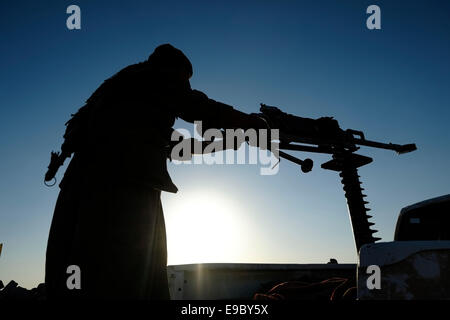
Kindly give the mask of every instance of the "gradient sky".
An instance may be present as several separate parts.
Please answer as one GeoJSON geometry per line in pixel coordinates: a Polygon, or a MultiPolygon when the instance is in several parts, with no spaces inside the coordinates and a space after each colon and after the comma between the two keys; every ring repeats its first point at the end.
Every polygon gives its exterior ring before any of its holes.
{"type": "MultiPolygon", "coordinates": [[[[392,240],[399,210],[406,205],[432,197],[449,193],[449,171],[450,31],[450,1],[223,1],[97,1],[2,1],[0,7],[0,242],[4,243],[0,264],[0,278],[5,283],[12,279],[28,289],[43,281],[46,243],[58,189],[44,187],[43,182],[50,151],[59,149],[67,120],[103,81],[125,66],[145,60],[158,44],[170,43],[184,51],[195,67],[191,86],[205,92],[209,97],[232,105],[245,112],[258,112],[260,102],[278,106],[287,112],[307,117],[334,116],[344,128],[362,129],[368,139],[417,144],[418,152],[400,156],[388,151],[362,148],[360,153],[373,157],[374,162],[360,170],[378,233],[386,241],[392,240]],[[366,28],[366,8],[373,3],[381,7],[382,30],[371,31],[366,28]],[[81,30],[69,31],[66,27],[66,7],[75,3],[81,7],[81,30]]],[[[337,174],[319,168],[329,157],[322,155],[307,155],[315,161],[315,168],[308,174],[301,173],[298,167],[286,161],[281,162],[279,174],[272,176],[261,176],[257,165],[176,166],[170,163],[169,170],[180,191],[175,195],[166,193],[162,196],[167,224],[169,247],[169,264],[209,262],[324,263],[334,257],[340,262],[356,262],[357,257],[344,196],[337,174]],[[182,246],[191,234],[211,246],[190,250],[182,246]],[[192,213],[198,223],[182,227],[182,217],[192,213]],[[221,225],[225,213],[230,212],[231,221],[221,225]]],[[[193,128],[180,120],[175,127],[193,128]]]]}

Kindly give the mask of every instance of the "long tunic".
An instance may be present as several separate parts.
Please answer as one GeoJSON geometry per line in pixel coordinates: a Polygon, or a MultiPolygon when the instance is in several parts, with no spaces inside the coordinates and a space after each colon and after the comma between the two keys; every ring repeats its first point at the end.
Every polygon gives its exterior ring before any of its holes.
{"type": "Polygon", "coordinates": [[[189,81],[175,80],[160,74],[151,76],[143,63],[127,67],[104,83],[87,101],[88,111],[78,129],[75,140],[76,150],[66,171],[55,208],[47,246],[45,279],[49,298],[114,298],[137,299],[170,299],[167,277],[167,250],[164,218],[160,197],[161,191],[178,192],[167,171],[168,144],[175,119],[179,117],[187,121],[203,120],[218,128],[224,127],[221,114],[232,108],[191,90],[189,81]],[[67,282],[70,275],[66,269],[72,264],[80,268],[81,289],[68,289],[67,282]]]}

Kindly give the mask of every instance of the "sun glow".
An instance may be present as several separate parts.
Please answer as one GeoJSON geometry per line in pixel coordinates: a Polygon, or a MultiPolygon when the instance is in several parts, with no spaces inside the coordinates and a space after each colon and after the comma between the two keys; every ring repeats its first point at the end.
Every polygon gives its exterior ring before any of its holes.
{"type": "Polygon", "coordinates": [[[220,262],[236,262],[244,251],[243,244],[246,240],[243,236],[243,218],[238,209],[239,207],[231,202],[225,195],[208,192],[194,192],[172,200],[164,208],[166,220],[168,247],[168,264],[178,264],[220,262]]]}

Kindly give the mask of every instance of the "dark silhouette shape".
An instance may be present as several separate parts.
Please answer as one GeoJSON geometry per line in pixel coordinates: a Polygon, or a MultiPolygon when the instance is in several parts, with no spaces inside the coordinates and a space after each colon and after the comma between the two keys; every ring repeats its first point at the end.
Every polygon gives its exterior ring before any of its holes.
{"type": "MultiPolygon", "coordinates": [[[[411,152],[417,149],[415,144],[406,144],[402,145],[366,140],[363,131],[349,129],[345,130],[341,129],[337,121],[330,117],[324,117],[317,119],[312,119],[300,117],[286,113],[276,107],[261,104],[260,115],[270,126],[280,129],[279,149],[331,154],[333,159],[322,164],[320,168],[339,172],[347,201],[357,253],[363,245],[373,243],[381,239],[372,235],[378,231],[371,228],[375,223],[368,221],[372,216],[367,213],[371,210],[366,207],[367,202],[359,179],[358,168],[372,162],[372,158],[354,153],[359,149],[359,145],[395,151],[400,154],[411,152]]],[[[280,150],[279,156],[299,165],[304,173],[311,171],[314,162],[310,159],[301,160],[280,150]]]]}
{"type": "Polygon", "coordinates": [[[0,301],[12,301],[23,300],[42,301],[46,299],[45,286],[43,283],[39,284],[37,287],[30,290],[19,286],[18,283],[12,280],[3,288],[1,284],[0,289],[0,301]]]}
{"type": "Polygon", "coordinates": [[[210,127],[221,128],[262,128],[266,124],[258,117],[240,112],[227,105],[210,99],[202,92],[191,89],[189,79],[193,74],[192,65],[183,52],[166,43],[156,48],[147,61],[128,66],[103,83],[68,122],[60,155],[55,153],[45,180],[51,180],[64,159],[73,156],[62,180],[49,235],[46,258],[46,290],[49,298],[114,298],[137,299],[170,299],[166,271],[167,255],[165,226],[160,197],[161,191],[177,192],[177,188],[171,180],[166,167],[173,124],[177,117],[190,122],[201,120],[210,127]],[[66,283],[68,278],[67,267],[75,264],[81,268],[81,289],[68,290],[66,283]]]}
{"type": "Polygon", "coordinates": [[[330,258],[329,262],[326,264],[338,264],[338,261],[334,258],[330,258]]]}

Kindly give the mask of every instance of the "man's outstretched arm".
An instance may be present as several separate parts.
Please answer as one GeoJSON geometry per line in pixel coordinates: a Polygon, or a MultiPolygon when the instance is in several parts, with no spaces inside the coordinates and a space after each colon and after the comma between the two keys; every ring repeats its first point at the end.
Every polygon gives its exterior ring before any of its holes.
{"type": "Polygon", "coordinates": [[[191,90],[187,96],[186,101],[179,113],[179,117],[184,120],[192,123],[195,121],[202,121],[204,129],[212,128],[221,129],[232,129],[241,128],[245,130],[252,128],[257,129],[263,129],[267,128],[265,122],[261,119],[253,115],[245,113],[235,109],[231,106],[214,100],[207,97],[207,95],[198,90],[191,90]]]}

